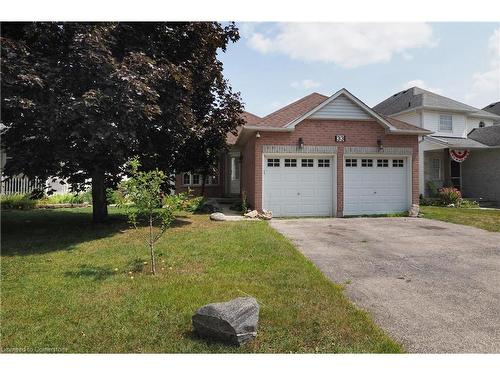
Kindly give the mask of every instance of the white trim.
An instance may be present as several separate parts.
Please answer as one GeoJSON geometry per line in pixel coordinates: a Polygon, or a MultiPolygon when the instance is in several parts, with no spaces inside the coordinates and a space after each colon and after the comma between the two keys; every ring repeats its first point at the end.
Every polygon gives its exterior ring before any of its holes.
{"type": "Polygon", "coordinates": [[[330,154],[337,153],[337,146],[303,146],[303,148],[299,148],[298,146],[288,145],[262,145],[262,152],[268,154],[275,153],[279,153],[284,154],[282,153],[303,154],[330,154]]]}
{"type": "MultiPolygon", "coordinates": [[[[200,187],[202,186],[202,182],[203,176],[199,173],[183,172],[181,175],[181,186],[184,187],[191,187],[189,186],[196,187],[200,187]],[[200,183],[196,184],[192,184],[193,176],[194,175],[199,175],[199,177],[200,183]],[[184,175],[188,173],[190,183],[185,185],[184,180],[184,175]]],[[[218,173],[217,176],[217,182],[216,184],[206,183],[205,184],[206,187],[211,186],[219,186],[220,184],[220,177],[218,173]]],[[[210,176],[205,176],[208,177],[210,176]]]]}
{"type": "Polygon", "coordinates": [[[473,111],[462,109],[450,108],[444,107],[430,106],[426,106],[422,105],[420,106],[414,107],[397,112],[389,114],[388,116],[393,117],[398,115],[407,113],[420,110],[443,111],[455,112],[457,113],[466,114],[467,116],[474,117],[493,119],[500,119],[500,116],[496,115],[492,113],[489,115],[482,113],[477,113],[482,110],[477,108],[477,111],[473,111]]]}
{"type": "Polygon", "coordinates": [[[294,129],[296,125],[308,117],[334,100],[341,95],[345,95],[349,99],[359,106],[360,108],[373,117],[382,125],[387,129],[393,131],[397,129],[392,126],[389,122],[384,119],[369,107],[350,93],[346,88],[342,88],[323,102],[308,112],[299,117],[285,125],[284,128],[290,128],[294,129]]]}
{"type": "Polygon", "coordinates": [[[245,125],[244,124],[243,129],[257,131],[276,132],[292,132],[293,130],[288,128],[282,127],[261,126],[249,126],[245,125]]]}
{"type": "MultiPolygon", "coordinates": [[[[331,217],[336,217],[337,213],[337,192],[338,188],[337,183],[337,153],[317,153],[315,154],[307,154],[307,156],[311,156],[316,158],[323,157],[332,158],[332,162],[330,168],[332,168],[332,207],[331,217]]],[[[265,209],[265,192],[264,188],[265,184],[264,182],[265,178],[265,171],[267,155],[271,158],[281,158],[286,156],[290,156],[295,157],[300,160],[302,154],[292,153],[267,153],[261,152],[262,158],[261,165],[262,163],[261,180],[261,205],[262,209],[265,209]]]]}
{"type": "Polygon", "coordinates": [[[385,147],[383,150],[379,151],[377,147],[353,147],[349,146],[344,148],[344,154],[349,155],[364,155],[368,154],[375,155],[386,155],[395,156],[404,155],[408,156],[413,154],[413,149],[408,147],[409,148],[401,147],[385,147]]]}
{"type": "MultiPolygon", "coordinates": [[[[370,154],[344,155],[342,163],[342,169],[344,185],[343,188],[343,208],[345,207],[345,191],[346,193],[345,184],[345,170],[346,168],[345,163],[346,155],[348,159],[355,158],[374,158],[374,159],[383,157],[384,158],[401,158],[406,160],[407,166],[406,170],[407,176],[407,181],[408,187],[407,191],[408,199],[408,210],[412,207],[413,201],[413,180],[412,182],[413,169],[412,156],[403,154],[397,155],[398,154],[390,155],[383,155],[375,153],[374,154],[370,154]]],[[[344,216],[344,208],[341,215],[344,216]]],[[[361,163],[358,163],[359,167],[361,167],[361,163]]],[[[374,167],[376,164],[374,162],[374,167]]]]}

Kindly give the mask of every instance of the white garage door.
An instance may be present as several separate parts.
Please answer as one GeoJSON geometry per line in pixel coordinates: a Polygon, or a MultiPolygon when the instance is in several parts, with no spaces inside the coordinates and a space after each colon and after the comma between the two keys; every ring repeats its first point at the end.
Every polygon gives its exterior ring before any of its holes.
{"type": "Polygon", "coordinates": [[[402,212],[408,210],[410,204],[408,180],[409,180],[409,167],[408,159],[402,157],[396,158],[388,158],[352,157],[346,156],[344,162],[344,215],[377,214],[402,212]]]}
{"type": "Polygon", "coordinates": [[[330,216],[334,215],[333,206],[333,178],[334,164],[332,156],[318,157],[298,155],[286,156],[269,156],[264,156],[263,195],[263,208],[272,211],[274,216],[330,216]]]}

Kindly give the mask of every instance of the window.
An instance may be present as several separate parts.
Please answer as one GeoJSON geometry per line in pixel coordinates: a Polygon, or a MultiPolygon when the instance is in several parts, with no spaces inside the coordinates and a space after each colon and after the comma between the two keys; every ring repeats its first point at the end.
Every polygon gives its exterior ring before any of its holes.
{"type": "Polygon", "coordinates": [[[439,122],[439,131],[451,132],[453,130],[452,121],[452,115],[440,115],[439,122]]]}
{"type": "Polygon", "coordinates": [[[431,180],[440,180],[441,178],[441,159],[437,158],[433,158],[435,159],[431,159],[431,167],[430,176],[431,180]]]}
{"type": "Polygon", "coordinates": [[[280,165],[280,159],[267,159],[267,166],[270,167],[279,167],[280,165]]]}
{"type": "Polygon", "coordinates": [[[330,159],[318,159],[318,167],[324,167],[329,168],[330,166],[330,159]]]}
{"type": "Polygon", "coordinates": [[[240,178],[240,162],[239,157],[231,157],[230,160],[231,180],[232,181],[239,180],[240,178]]]}
{"type": "Polygon", "coordinates": [[[373,159],[362,159],[361,162],[361,166],[364,167],[373,167],[373,159]]]}
{"type": "Polygon", "coordinates": [[[296,167],[297,165],[297,159],[284,159],[284,166],[287,167],[296,167]]]}
{"type": "Polygon", "coordinates": [[[314,159],[301,159],[301,166],[304,167],[314,167],[314,159]]]}
{"type": "MultiPolygon", "coordinates": [[[[201,183],[202,179],[200,174],[184,173],[182,176],[182,181],[183,185],[201,185],[201,183]]],[[[214,185],[218,184],[218,178],[217,174],[212,176],[207,176],[204,182],[208,185],[214,185]]]]}
{"type": "Polygon", "coordinates": [[[200,185],[201,183],[201,179],[199,174],[192,174],[191,177],[191,185],[200,185]]]}
{"type": "Polygon", "coordinates": [[[400,159],[393,159],[392,163],[392,167],[398,168],[400,167],[404,167],[404,160],[400,159]]]}
{"type": "Polygon", "coordinates": [[[357,159],[346,159],[345,162],[345,166],[348,167],[357,167],[357,159]]]}
{"type": "Polygon", "coordinates": [[[388,159],[377,159],[377,167],[387,167],[389,166],[388,159]]]}
{"type": "Polygon", "coordinates": [[[479,127],[481,128],[485,127],[485,125],[484,121],[480,121],[479,123],[479,127]]]}

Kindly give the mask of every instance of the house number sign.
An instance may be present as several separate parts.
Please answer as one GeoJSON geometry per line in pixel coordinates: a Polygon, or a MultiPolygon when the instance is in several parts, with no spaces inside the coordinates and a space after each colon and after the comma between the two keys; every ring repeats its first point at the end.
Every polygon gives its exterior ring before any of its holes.
{"type": "Polygon", "coordinates": [[[336,135],[335,138],[336,142],[345,142],[345,135],[336,135]]]}

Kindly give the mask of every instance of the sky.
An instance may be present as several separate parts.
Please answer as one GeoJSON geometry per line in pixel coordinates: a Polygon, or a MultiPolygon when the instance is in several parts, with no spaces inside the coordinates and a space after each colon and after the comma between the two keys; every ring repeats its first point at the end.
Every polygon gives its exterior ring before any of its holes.
{"type": "Polygon", "coordinates": [[[372,107],[390,96],[408,87],[417,86],[479,108],[500,100],[500,23],[468,23],[237,23],[242,38],[219,56],[224,64],[224,72],[234,90],[241,93],[246,110],[260,116],[268,114],[293,101],[313,92],[331,95],[343,87],[372,107]]]}

